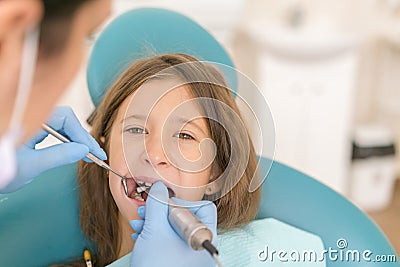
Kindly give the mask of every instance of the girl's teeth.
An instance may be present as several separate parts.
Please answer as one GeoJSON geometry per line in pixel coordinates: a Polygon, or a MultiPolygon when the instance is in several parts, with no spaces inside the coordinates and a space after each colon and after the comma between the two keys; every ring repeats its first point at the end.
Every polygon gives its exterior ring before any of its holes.
{"type": "Polygon", "coordinates": [[[142,201],[144,201],[144,200],[141,195],[140,193],[134,192],[133,196],[132,194],[131,197],[131,198],[142,201]]]}
{"type": "Polygon", "coordinates": [[[137,185],[138,185],[135,192],[134,193],[134,198],[138,200],[140,195],[140,200],[143,200],[142,196],[141,198],[141,193],[144,192],[146,192],[152,185],[152,183],[148,182],[141,181],[139,180],[135,180],[137,185]]]}
{"type": "Polygon", "coordinates": [[[144,186],[140,186],[142,187],[139,187],[136,189],[138,193],[140,193],[146,191],[147,188],[144,186]]]}

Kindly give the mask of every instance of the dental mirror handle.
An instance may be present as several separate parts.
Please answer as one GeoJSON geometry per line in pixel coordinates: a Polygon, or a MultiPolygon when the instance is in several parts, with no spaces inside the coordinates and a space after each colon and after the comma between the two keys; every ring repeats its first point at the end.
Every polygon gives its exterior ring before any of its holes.
{"type": "MultiPolygon", "coordinates": [[[[58,132],[48,125],[46,124],[42,124],[42,128],[50,134],[52,135],[60,141],[64,143],[70,143],[71,141],[67,138],[58,132]]],[[[90,152],[85,156],[101,167],[105,168],[106,169],[123,178],[123,177],[124,176],[120,175],[114,171],[103,161],[91,153],[90,152]]]]}
{"type": "MultiPolygon", "coordinates": [[[[121,178],[124,188],[125,194],[128,195],[128,192],[126,182],[126,178],[115,171],[106,163],[91,153],[90,152],[85,156],[101,167],[113,173],[121,178]]],[[[67,138],[59,133],[47,124],[42,124],[42,128],[50,134],[52,135],[60,141],[64,143],[67,143],[72,142],[67,138]]]]}

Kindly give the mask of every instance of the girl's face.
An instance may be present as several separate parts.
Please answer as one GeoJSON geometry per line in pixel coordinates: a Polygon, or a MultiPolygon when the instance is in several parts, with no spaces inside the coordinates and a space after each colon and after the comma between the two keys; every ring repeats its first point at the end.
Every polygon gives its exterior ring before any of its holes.
{"type": "Polygon", "coordinates": [[[129,197],[125,195],[121,180],[118,176],[110,173],[109,178],[109,186],[114,199],[123,217],[128,220],[138,219],[137,208],[145,204],[142,198],[146,199],[147,195],[143,194],[135,194],[137,187],[133,179],[148,185],[160,180],[175,192],[175,196],[182,199],[194,201],[202,199],[205,190],[204,186],[211,180],[211,167],[215,153],[214,147],[210,145],[210,135],[207,121],[202,115],[201,110],[197,104],[193,102],[193,98],[187,86],[183,85],[166,92],[176,84],[177,80],[151,80],[142,85],[138,90],[124,101],[119,110],[111,131],[109,159],[111,167],[127,178],[129,197]]]}

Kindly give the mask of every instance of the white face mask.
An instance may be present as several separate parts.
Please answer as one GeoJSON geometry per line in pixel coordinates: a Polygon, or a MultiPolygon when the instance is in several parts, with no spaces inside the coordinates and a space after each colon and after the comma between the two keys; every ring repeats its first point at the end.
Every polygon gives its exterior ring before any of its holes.
{"type": "Polygon", "coordinates": [[[26,32],[22,53],[21,72],[20,70],[18,89],[10,123],[9,128],[5,134],[0,138],[0,189],[2,189],[9,184],[16,174],[17,170],[17,165],[16,152],[18,141],[22,134],[22,122],[29,95],[32,85],[36,62],[38,47],[39,33],[38,26],[26,32]]]}

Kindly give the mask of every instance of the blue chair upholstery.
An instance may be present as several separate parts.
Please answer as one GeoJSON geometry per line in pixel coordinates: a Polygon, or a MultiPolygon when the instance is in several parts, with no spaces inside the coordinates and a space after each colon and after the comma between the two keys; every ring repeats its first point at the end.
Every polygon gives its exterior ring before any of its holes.
{"type": "Polygon", "coordinates": [[[14,193],[0,195],[0,266],[8,266],[12,267],[23,266],[48,266],[55,263],[65,263],[77,257],[83,258],[83,249],[89,245],[82,232],[79,225],[79,207],[78,192],[76,177],[76,163],[52,170],[42,174],[29,185],[14,193]]]}
{"type": "MultiPolygon", "coordinates": [[[[0,266],[47,266],[54,263],[64,263],[70,260],[82,257],[83,249],[90,245],[83,235],[79,226],[79,191],[76,180],[76,163],[46,172],[25,188],[17,192],[0,196],[0,266]]],[[[348,249],[370,250],[375,254],[395,255],[395,251],[379,228],[361,211],[340,195],[308,176],[289,167],[274,161],[262,186],[262,196],[261,205],[257,218],[272,217],[320,236],[327,250],[330,246],[336,250],[336,241],[340,238],[346,239],[349,245],[348,249]]],[[[120,20],[111,24],[99,38],[92,53],[88,70],[88,81],[91,95],[96,105],[100,102],[101,97],[110,84],[132,60],[148,55],[141,43],[150,44],[156,53],[188,53],[201,58],[233,66],[232,62],[223,48],[203,29],[189,19],[171,11],[156,9],[138,9],[123,15],[120,20]],[[126,36],[125,42],[121,36],[126,36]],[[126,50],[127,45],[132,45],[126,50]]],[[[377,266],[378,263],[330,261],[326,262],[328,267],[345,266],[377,266]]],[[[265,176],[272,161],[261,157],[260,174],[265,176]]],[[[397,262],[382,264],[386,267],[399,266],[397,262]]]]}
{"type": "MultiPolygon", "coordinates": [[[[88,85],[93,102],[97,106],[101,100],[103,95],[126,68],[135,60],[162,54],[175,53],[182,53],[189,54],[199,59],[224,64],[233,67],[233,63],[226,51],[205,29],[192,20],[180,14],[165,9],[149,8],[142,8],[129,11],[123,14],[111,22],[98,38],[94,46],[89,60],[87,74],[88,85]]],[[[236,88],[237,79],[231,72],[221,69],[227,77],[227,80],[231,88],[236,88]]]]}

